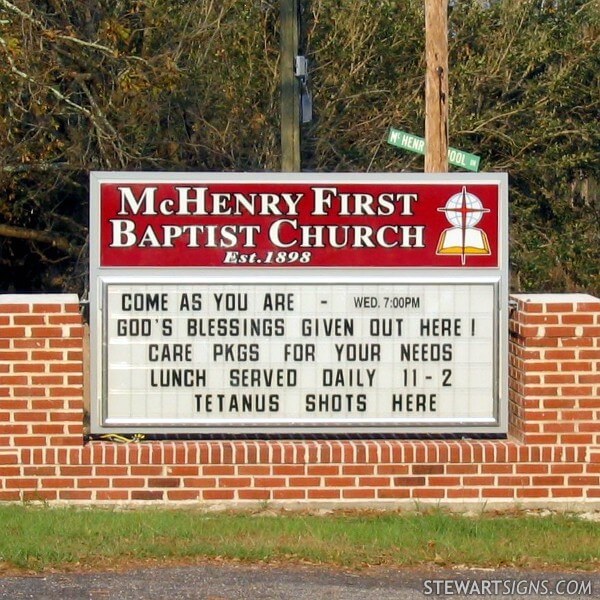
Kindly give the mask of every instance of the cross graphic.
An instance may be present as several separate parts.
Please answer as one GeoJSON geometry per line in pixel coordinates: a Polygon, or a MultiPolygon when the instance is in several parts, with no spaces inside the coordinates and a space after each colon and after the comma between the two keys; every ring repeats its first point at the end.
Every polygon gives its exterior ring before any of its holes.
{"type": "Polygon", "coordinates": [[[438,208],[438,211],[446,213],[458,213],[460,216],[460,226],[462,234],[461,265],[465,265],[466,261],[466,235],[468,215],[472,213],[477,213],[481,214],[490,212],[490,209],[483,208],[473,208],[468,206],[467,201],[467,195],[466,186],[462,187],[461,202],[459,207],[446,207],[438,208]]]}

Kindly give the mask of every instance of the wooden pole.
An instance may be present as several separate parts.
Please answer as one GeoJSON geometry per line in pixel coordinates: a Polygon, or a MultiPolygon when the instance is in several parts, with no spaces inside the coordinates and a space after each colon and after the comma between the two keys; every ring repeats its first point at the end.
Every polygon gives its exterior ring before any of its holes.
{"type": "Polygon", "coordinates": [[[298,53],[299,37],[299,9],[298,0],[280,0],[281,54],[280,66],[281,70],[281,132],[282,172],[299,172],[301,168],[300,151],[300,88],[299,81],[295,74],[295,59],[298,53]]]}
{"type": "Polygon", "coordinates": [[[448,15],[448,0],[425,0],[425,30],[426,64],[425,119],[425,172],[448,172],[448,15]]]}

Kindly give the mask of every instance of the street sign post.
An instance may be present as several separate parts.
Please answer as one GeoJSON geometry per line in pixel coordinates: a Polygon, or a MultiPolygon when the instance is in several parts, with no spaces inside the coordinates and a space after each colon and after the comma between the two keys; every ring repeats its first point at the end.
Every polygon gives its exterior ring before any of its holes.
{"type": "MultiPolygon", "coordinates": [[[[425,139],[421,137],[396,129],[390,127],[387,142],[392,145],[418,154],[425,155],[425,139]]],[[[475,172],[479,171],[480,157],[454,148],[448,148],[448,162],[453,165],[475,172]]]]}

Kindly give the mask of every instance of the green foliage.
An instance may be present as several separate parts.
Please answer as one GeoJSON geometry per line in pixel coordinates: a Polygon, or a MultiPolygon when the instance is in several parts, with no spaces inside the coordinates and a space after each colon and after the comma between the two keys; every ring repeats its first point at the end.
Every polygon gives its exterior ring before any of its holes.
{"type": "MultiPolygon", "coordinates": [[[[87,182],[89,170],[277,171],[280,167],[279,126],[279,3],[271,0],[136,0],[132,1],[0,0],[0,197],[0,290],[67,290],[85,293],[87,274],[87,182]]],[[[450,3],[450,141],[453,146],[481,156],[484,171],[506,171],[510,174],[512,288],[521,291],[584,291],[600,295],[600,176],[599,79],[600,9],[597,2],[582,0],[500,0],[493,2],[467,0],[450,3]]],[[[314,171],[421,172],[424,158],[386,145],[386,134],[390,126],[424,135],[424,0],[303,0],[303,44],[310,59],[315,120],[303,129],[303,168],[314,171]]]]}

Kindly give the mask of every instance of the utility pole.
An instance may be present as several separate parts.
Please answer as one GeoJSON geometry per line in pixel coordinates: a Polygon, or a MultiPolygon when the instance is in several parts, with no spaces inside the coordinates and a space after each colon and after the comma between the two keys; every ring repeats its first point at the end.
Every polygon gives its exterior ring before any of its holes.
{"type": "Polygon", "coordinates": [[[425,172],[448,172],[448,14],[448,0],[425,0],[425,35],[426,59],[425,114],[425,172]]]}
{"type": "Polygon", "coordinates": [[[300,83],[296,73],[296,59],[298,55],[299,39],[299,0],[280,0],[281,54],[280,66],[281,70],[281,132],[282,172],[299,172],[301,168],[300,151],[300,83]]]}

